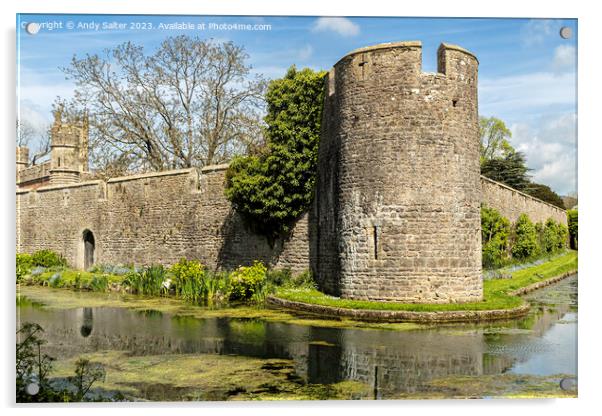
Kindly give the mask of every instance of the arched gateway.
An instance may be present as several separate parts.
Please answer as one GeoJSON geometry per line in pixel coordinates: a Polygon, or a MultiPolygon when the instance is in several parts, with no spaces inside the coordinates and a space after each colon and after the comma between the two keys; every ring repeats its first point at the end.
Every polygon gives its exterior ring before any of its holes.
{"type": "Polygon", "coordinates": [[[90,268],[94,263],[95,240],[92,231],[88,230],[83,231],[84,255],[84,269],[86,270],[90,268]]]}

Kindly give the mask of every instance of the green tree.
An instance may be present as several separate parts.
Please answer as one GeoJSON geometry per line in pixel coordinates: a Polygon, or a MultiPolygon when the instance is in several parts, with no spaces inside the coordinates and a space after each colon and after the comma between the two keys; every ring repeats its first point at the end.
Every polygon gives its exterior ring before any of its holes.
{"type": "Polygon", "coordinates": [[[525,155],[521,152],[517,151],[512,151],[502,158],[498,158],[487,160],[481,165],[481,174],[495,181],[503,183],[515,189],[522,191],[526,190],[530,183],[528,172],[531,170],[527,167],[525,155]]]}
{"type": "Polygon", "coordinates": [[[575,209],[567,211],[567,215],[568,229],[570,237],[570,247],[573,249],[577,249],[578,245],[578,210],[575,209]]]}
{"type": "Polygon", "coordinates": [[[552,190],[549,186],[541,184],[535,183],[531,183],[525,188],[525,192],[532,196],[542,200],[558,207],[565,210],[565,206],[562,198],[552,190]]]}
{"type": "Polygon", "coordinates": [[[503,121],[494,117],[480,117],[479,122],[480,144],[480,154],[481,164],[484,164],[486,161],[494,159],[502,158],[515,151],[508,141],[511,136],[511,131],[508,129],[503,121]]]}
{"type": "Polygon", "coordinates": [[[514,258],[522,260],[536,255],[538,250],[538,240],[535,226],[526,214],[521,214],[516,223],[514,229],[514,239],[511,251],[514,258]]]}
{"type": "Polygon", "coordinates": [[[256,230],[272,239],[288,231],[292,223],[307,210],[312,200],[317,166],[317,156],[323,105],[324,77],[326,73],[322,71],[316,72],[308,68],[298,71],[293,65],[288,71],[284,78],[272,81],[269,85],[266,96],[267,106],[267,114],[265,118],[267,146],[262,153],[245,157],[238,157],[233,160],[227,173],[226,195],[237,211],[243,215],[256,230]]]}

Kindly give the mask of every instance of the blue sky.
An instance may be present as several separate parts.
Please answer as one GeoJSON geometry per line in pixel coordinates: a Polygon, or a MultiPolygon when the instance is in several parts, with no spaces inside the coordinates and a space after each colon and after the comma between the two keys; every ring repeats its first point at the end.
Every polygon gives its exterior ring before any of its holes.
{"type": "Polygon", "coordinates": [[[186,34],[223,41],[232,41],[245,47],[254,71],[270,78],[282,77],[290,65],[327,70],[342,56],[355,48],[385,42],[419,39],[423,44],[423,72],[436,72],[436,50],[441,42],[457,44],[475,53],[479,60],[479,113],[483,116],[495,116],[504,120],[513,133],[511,141],[514,147],[524,152],[534,180],[548,185],[561,195],[575,192],[577,188],[576,168],[577,150],[576,76],[577,64],[577,21],[573,19],[509,19],[377,18],[260,17],[81,15],[17,15],[18,99],[20,117],[43,129],[51,120],[51,104],[57,96],[70,97],[73,90],[73,83],[65,78],[59,67],[68,66],[73,55],[95,54],[129,40],[142,45],[151,53],[165,37],[186,34]],[[210,24],[270,25],[262,30],[243,30],[230,27],[210,28],[210,24]],[[160,29],[159,24],[189,23],[194,25],[194,30],[160,29]],[[36,35],[26,34],[24,23],[37,22],[42,26],[36,35]],[[559,29],[565,26],[572,28],[573,35],[569,40],[559,37],[559,29]],[[102,29],[102,24],[125,23],[125,28],[102,29]],[[86,26],[78,29],[79,22],[86,26]],[[198,29],[203,22],[206,28],[198,29]]]}

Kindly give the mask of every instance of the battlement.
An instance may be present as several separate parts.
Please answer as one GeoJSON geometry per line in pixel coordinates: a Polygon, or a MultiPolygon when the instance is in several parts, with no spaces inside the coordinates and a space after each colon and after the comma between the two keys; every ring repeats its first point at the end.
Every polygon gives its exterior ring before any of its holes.
{"type": "Polygon", "coordinates": [[[17,176],[17,184],[20,185],[25,185],[25,184],[37,181],[45,181],[49,180],[50,172],[50,162],[46,162],[41,164],[27,167],[22,169],[18,171],[17,176]]]}
{"type": "MultiPolygon", "coordinates": [[[[352,68],[355,78],[362,81],[369,80],[373,76],[394,75],[400,77],[401,81],[405,83],[411,82],[423,75],[432,75],[422,73],[422,43],[418,41],[403,41],[378,44],[356,49],[343,56],[333,67],[329,74],[331,94],[334,83],[333,78],[337,72],[352,68]]],[[[476,77],[479,61],[473,53],[459,46],[445,43],[441,43],[437,51],[438,75],[447,77],[451,80],[472,82],[476,77]]]]}
{"type": "Polygon", "coordinates": [[[364,47],[358,48],[346,54],[335,63],[335,67],[341,62],[348,58],[358,54],[370,53],[378,50],[399,49],[413,49],[422,50],[422,45],[421,41],[400,41],[398,42],[388,42],[364,47]]]}

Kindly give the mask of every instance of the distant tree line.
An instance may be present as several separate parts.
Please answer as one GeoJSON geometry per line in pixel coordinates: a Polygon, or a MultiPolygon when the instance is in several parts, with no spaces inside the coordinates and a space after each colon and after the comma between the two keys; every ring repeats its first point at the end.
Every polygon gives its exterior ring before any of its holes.
{"type": "Polygon", "coordinates": [[[480,149],[481,173],[491,179],[505,184],[513,188],[561,208],[566,209],[563,199],[547,185],[537,183],[532,181],[529,174],[531,170],[527,165],[526,157],[523,152],[517,151],[509,142],[512,134],[503,121],[494,117],[481,117],[479,122],[481,144],[480,149]]]}

